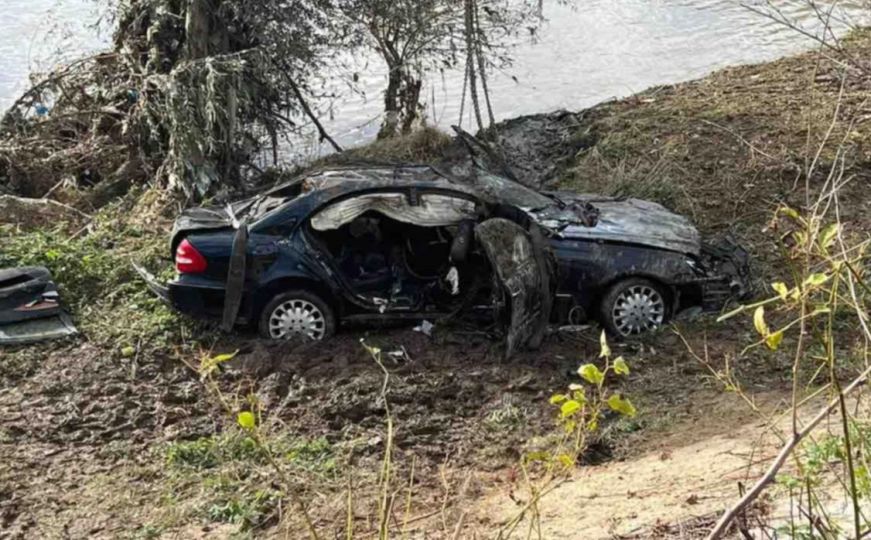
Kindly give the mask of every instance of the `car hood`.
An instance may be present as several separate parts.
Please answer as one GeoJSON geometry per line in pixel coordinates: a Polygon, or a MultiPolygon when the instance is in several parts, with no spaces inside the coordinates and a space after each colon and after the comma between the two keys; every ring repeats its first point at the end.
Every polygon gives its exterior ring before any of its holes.
{"type": "Polygon", "coordinates": [[[686,218],[671,212],[657,203],[636,199],[604,198],[600,196],[557,193],[560,199],[592,204],[599,211],[597,221],[594,226],[569,225],[559,231],[564,237],[636,244],[697,255],[702,251],[699,232],[686,218]]]}

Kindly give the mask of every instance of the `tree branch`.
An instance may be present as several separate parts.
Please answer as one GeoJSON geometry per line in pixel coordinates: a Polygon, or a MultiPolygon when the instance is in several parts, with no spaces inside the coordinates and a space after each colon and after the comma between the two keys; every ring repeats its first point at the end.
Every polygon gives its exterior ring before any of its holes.
{"type": "Polygon", "coordinates": [[[310,118],[317,129],[319,134],[319,141],[323,142],[325,140],[329,142],[336,152],[342,152],[343,148],[329,135],[316,115],[309,105],[295,81],[289,77],[287,77],[288,82],[292,91],[299,102],[301,107],[307,116],[310,118]]]}
{"type": "Polygon", "coordinates": [[[871,366],[856,378],[825,407],[799,432],[794,432],[792,437],[786,442],[766,472],[742,498],[734,505],[726,510],[706,538],[706,540],[717,540],[723,537],[729,527],[736,517],[744,511],[762,492],[767,485],[772,482],[786,460],[798,444],[824,419],[839,405],[841,399],[848,395],[859,386],[866,382],[871,370],[871,366]]]}

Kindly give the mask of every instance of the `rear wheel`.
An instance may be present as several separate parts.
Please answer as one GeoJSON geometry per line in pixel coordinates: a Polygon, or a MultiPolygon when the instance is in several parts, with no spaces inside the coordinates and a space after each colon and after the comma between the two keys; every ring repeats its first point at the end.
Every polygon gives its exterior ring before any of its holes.
{"type": "Polygon", "coordinates": [[[259,325],[259,331],[262,337],[275,340],[290,339],[298,337],[319,341],[331,336],[335,329],[335,317],[331,308],[325,301],[315,294],[302,290],[291,290],[276,296],[266,305],[261,315],[259,325]]]}
{"type": "Polygon", "coordinates": [[[637,278],[632,278],[614,284],[605,295],[600,306],[600,313],[601,321],[608,331],[617,336],[630,337],[641,335],[655,330],[663,325],[666,321],[668,312],[667,295],[661,286],[648,280],[637,278]]]}

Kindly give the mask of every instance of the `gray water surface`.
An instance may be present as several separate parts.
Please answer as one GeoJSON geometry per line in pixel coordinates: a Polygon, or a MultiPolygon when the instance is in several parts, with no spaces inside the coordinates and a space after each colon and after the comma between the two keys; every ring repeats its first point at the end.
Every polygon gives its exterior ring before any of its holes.
{"type": "MultiPolygon", "coordinates": [[[[515,65],[491,75],[490,85],[496,120],[563,108],[575,111],[610,98],[626,96],[654,85],[690,80],[725,66],[769,60],[811,47],[814,42],[749,10],[734,0],[576,0],[573,8],[545,2],[547,23],[538,42],[518,44],[515,65]]],[[[0,109],[8,107],[26,86],[28,72],[34,69],[47,69],[55,63],[97,51],[109,41],[91,28],[100,14],[94,0],[0,0],[0,109]]],[[[343,146],[369,141],[377,133],[382,105],[381,94],[386,81],[385,70],[378,57],[357,59],[363,96],[351,93],[334,102],[326,127],[343,146]]],[[[448,71],[427,82],[428,115],[431,122],[445,128],[458,122],[463,81],[460,71],[448,71]]],[[[819,30],[817,19],[804,0],[783,0],[776,3],[790,17],[811,31],[819,30]]],[[[858,21],[866,12],[861,1],[839,3],[835,13],[858,21]]],[[[301,153],[316,154],[326,149],[314,143],[301,153]]],[[[462,125],[471,126],[469,105],[462,125]]]]}

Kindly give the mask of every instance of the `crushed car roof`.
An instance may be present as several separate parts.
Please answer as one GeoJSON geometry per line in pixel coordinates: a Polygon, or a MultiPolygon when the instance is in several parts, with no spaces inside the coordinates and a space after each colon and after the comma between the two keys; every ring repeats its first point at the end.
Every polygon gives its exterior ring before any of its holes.
{"type": "Polygon", "coordinates": [[[221,208],[199,208],[186,211],[175,224],[177,229],[207,229],[235,226],[241,218],[251,223],[265,221],[291,203],[306,205],[312,209],[331,200],[358,192],[398,186],[443,189],[464,193],[490,204],[505,204],[517,207],[554,234],[563,237],[643,245],[680,252],[698,254],[701,248],[700,236],[696,228],[686,219],[653,202],[627,198],[614,198],[565,192],[541,192],[475,165],[453,169],[448,173],[430,165],[356,165],[319,168],[279,184],[257,195],[221,208]]]}

